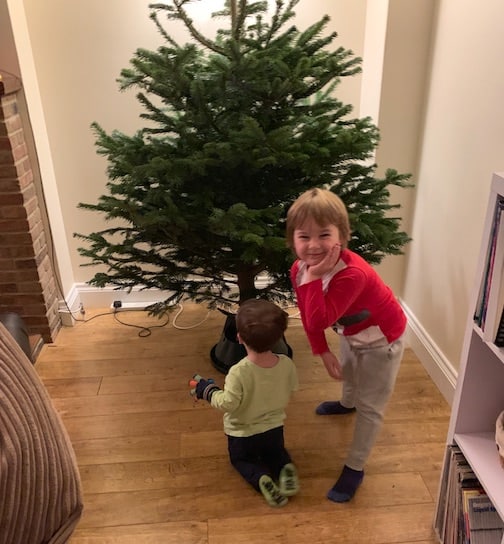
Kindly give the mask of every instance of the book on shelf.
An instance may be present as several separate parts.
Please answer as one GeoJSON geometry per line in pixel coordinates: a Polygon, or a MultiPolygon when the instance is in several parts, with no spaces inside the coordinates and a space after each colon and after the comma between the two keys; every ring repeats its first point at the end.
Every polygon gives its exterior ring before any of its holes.
{"type": "Polygon", "coordinates": [[[491,226],[491,233],[486,255],[483,277],[480,287],[476,307],[474,313],[474,321],[479,327],[483,329],[484,325],[489,290],[490,280],[492,274],[497,238],[497,231],[500,220],[500,211],[498,203],[496,203],[494,210],[493,218],[491,226]]]}
{"type": "Polygon", "coordinates": [[[469,544],[501,544],[504,528],[504,523],[497,512],[490,500],[485,494],[481,496],[473,496],[468,499],[468,515],[470,534],[469,544]]]}
{"type": "Polygon", "coordinates": [[[470,544],[502,544],[502,530],[487,530],[485,531],[480,531],[475,533],[471,537],[470,544]]]}
{"type": "Polygon", "coordinates": [[[495,336],[494,340],[494,344],[498,347],[504,347],[504,307],[501,312],[501,314],[498,327],[495,336]]]}
{"type": "Polygon", "coordinates": [[[442,544],[501,544],[504,528],[503,522],[464,456],[457,445],[449,445],[445,459],[445,465],[440,486],[440,500],[435,521],[435,526],[442,544]]]}
{"type": "Polygon", "coordinates": [[[487,306],[485,320],[483,327],[483,336],[486,341],[495,343],[495,340],[499,334],[501,322],[503,316],[504,304],[504,217],[499,224],[496,236],[495,245],[496,245],[493,269],[489,284],[487,306]]]}
{"type": "Polygon", "coordinates": [[[463,544],[470,544],[470,527],[471,527],[469,515],[469,499],[483,497],[487,497],[484,491],[478,483],[475,487],[462,489],[462,503],[464,523],[464,538],[463,544]]]}
{"type": "Polygon", "coordinates": [[[438,504],[436,510],[436,515],[434,523],[435,528],[439,536],[443,535],[445,530],[446,513],[448,482],[449,470],[451,462],[452,451],[449,445],[445,454],[439,492],[438,497],[438,504]]]}
{"type": "Polygon", "coordinates": [[[502,310],[504,306],[504,220],[502,216],[504,212],[504,197],[499,197],[496,201],[491,229],[491,234],[486,258],[486,262],[477,305],[475,310],[474,319],[476,323],[481,329],[485,340],[490,342],[494,341],[497,331],[502,310]]]}
{"type": "Polygon", "coordinates": [[[448,447],[446,458],[447,462],[443,474],[443,479],[441,483],[441,497],[443,501],[438,510],[440,515],[436,522],[436,528],[439,534],[441,541],[445,544],[459,544],[463,542],[461,535],[464,531],[463,527],[465,522],[461,505],[461,491],[462,487],[474,487],[476,481],[476,477],[459,449],[455,444],[448,447]]]}

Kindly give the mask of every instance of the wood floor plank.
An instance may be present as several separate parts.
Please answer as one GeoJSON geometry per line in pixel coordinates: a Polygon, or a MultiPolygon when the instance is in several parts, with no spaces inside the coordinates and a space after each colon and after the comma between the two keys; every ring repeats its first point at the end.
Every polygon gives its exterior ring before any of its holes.
{"type": "Polygon", "coordinates": [[[53,399],[76,399],[92,397],[96,398],[99,391],[102,380],[101,376],[86,378],[49,379],[44,379],[44,385],[53,399]]]}
{"type": "MultiPolygon", "coordinates": [[[[285,426],[285,440],[288,448],[293,449],[310,446],[314,444],[329,451],[333,448],[349,446],[353,432],[353,426],[351,421],[344,424],[334,425],[313,422],[308,419],[301,433],[299,429],[291,426],[292,422],[288,420],[285,426]]],[[[411,446],[422,447],[432,442],[439,444],[445,439],[447,424],[445,420],[431,422],[425,421],[415,426],[405,424],[401,422],[397,423],[386,423],[376,441],[376,445],[386,445],[407,444],[411,446]]],[[[202,439],[209,449],[209,453],[215,454],[220,451],[224,438],[221,430],[203,430],[198,433],[181,433],[181,455],[189,457],[194,456],[200,449],[199,445],[202,439]]]]}
{"type": "Polygon", "coordinates": [[[137,461],[114,462],[85,465],[81,466],[81,479],[86,492],[92,494],[103,493],[152,490],[165,488],[178,489],[193,487],[196,477],[199,485],[218,486],[223,477],[235,477],[233,470],[229,465],[227,453],[220,456],[208,456],[189,459],[174,457],[157,460],[153,459],[144,459],[137,461]]]}
{"type": "MultiPolygon", "coordinates": [[[[92,494],[88,493],[87,514],[79,526],[84,527],[128,525],[133,519],[138,523],[160,523],[169,521],[200,520],[234,518],[238,512],[248,512],[253,511],[259,516],[275,516],[276,511],[267,506],[262,497],[236,475],[230,473],[230,478],[221,479],[220,485],[212,485],[204,478],[195,478],[192,485],[183,488],[173,487],[141,491],[115,492],[92,494]]],[[[393,507],[411,504],[418,506],[426,504],[432,509],[431,496],[418,473],[401,473],[392,475],[372,475],[366,478],[366,486],[362,488],[352,503],[352,509],[376,506],[393,507]]],[[[289,504],[282,509],[282,513],[300,514],[325,510],[327,514],[339,512],[342,507],[324,499],[325,494],[334,482],[332,478],[311,478],[303,484],[299,495],[289,500],[289,504]]]]}
{"type": "MultiPolygon", "coordinates": [[[[376,473],[381,474],[405,472],[410,472],[421,470],[425,473],[430,473],[430,478],[436,478],[442,465],[445,446],[444,442],[425,444],[425,448],[412,448],[407,444],[392,444],[376,445],[366,467],[366,474],[376,473]]],[[[337,475],[344,461],[348,447],[341,445],[332,451],[334,455],[328,456],[325,448],[317,449],[313,447],[291,448],[290,451],[297,464],[307,477],[319,477],[325,474],[332,474],[337,475]]]]}
{"type": "MultiPolygon", "coordinates": [[[[53,401],[59,412],[68,418],[85,416],[102,416],[118,414],[163,412],[181,410],[196,410],[195,401],[189,396],[189,387],[185,386],[181,390],[159,391],[142,391],[140,395],[138,391],[124,393],[91,395],[69,396],[61,394],[53,401]]],[[[57,387],[62,388],[68,381],[63,379],[62,384],[58,384],[53,380],[53,390],[57,387]]],[[[70,385],[70,390],[76,389],[70,385]]],[[[51,387],[47,388],[51,391],[51,387]]]]}
{"type": "Polygon", "coordinates": [[[410,506],[406,505],[390,508],[370,507],[362,508],[354,504],[336,505],[332,516],[325,511],[319,511],[300,513],[293,516],[283,511],[275,516],[264,516],[260,518],[255,516],[243,517],[236,519],[217,519],[209,521],[209,544],[263,544],[265,535],[269,535],[268,542],[287,544],[299,543],[324,544],[331,542],[346,544],[379,544],[412,542],[431,539],[433,534],[430,524],[432,512],[428,504],[410,506]],[[356,509],[359,509],[358,522],[356,520],[356,509]]]}
{"type": "Polygon", "coordinates": [[[157,460],[176,457],[180,455],[180,437],[178,433],[168,433],[143,436],[135,436],[94,439],[85,438],[77,441],[70,436],[79,464],[83,466],[90,464],[103,464],[121,462],[145,460],[157,460]]]}
{"type": "Polygon", "coordinates": [[[215,370],[211,366],[208,354],[202,350],[190,356],[180,348],[180,353],[173,355],[160,355],[158,349],[153,350],[143,347],[135,358],[124,354],[124,346],[122,346],[123,356],[115,358],[110,357],[108,352],[100,355],[97,349],[93,358],[82,360],[75,360],[72,355],[66,355],[60,360],[52,362],[47,360],[36,363],[36,369],[45,379],[49,378],[56,379],[104,376],[141,376],[145,375],[173,377],[176,384],[180,387],[180,383],[186,383],[198,369],[216,374],[215,370]],[[194,359],[205,361],[205,364],[194,365],[194,359]]]}
{"type": "Polygon", "coordinates": [[[188,432],[193,434],[203,430],[214,430],[222,435],[222,422],[220,418],[212,417],[216,414],[211,414],[211,417],[207,417],[208,412],[188,409],[175,411],[153,412],[119,413],[114,414],[72,417],[63,417],[67,429],[72,438],[77,440],[136,436],[155,436],[170,433],[183,433],[188,432]]]}
{"type": "Polygon", "coordinates": [[[208,524],[204,522],[173,522],[169,523],[107,527],[84,529],[78,528],[70,542],[73,544],[186,544],[208,544],[208,524]]]}

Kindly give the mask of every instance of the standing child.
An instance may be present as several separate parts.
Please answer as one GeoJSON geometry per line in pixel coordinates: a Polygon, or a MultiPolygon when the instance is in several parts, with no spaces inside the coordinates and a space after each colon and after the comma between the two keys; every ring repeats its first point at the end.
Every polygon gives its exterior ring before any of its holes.
{"type": "Polygon", "coordinates": [[[368,263],[347,248],[350,232],[348,213],[341,199],[329,190],[314,188],[303,193],[290,207],[287,217],[287,241],[298,257],[291,269],[291,279],[295,292],[303,326],[314,354],[320,356],[331,378],[343,380],[341,400],[323,402],[315,409],[318,415],[341,415],[356,412],[354,435],[341,475],[326,497],[335,502],[346,502],[352,498],[364,477],[364,467],[382,424],[385,407],[393,390],[404,349],[403,336],[406,326],[406,316],[391,290],[368,263]],[[330,351],[324,331],[331,326],[340,336],[340,351],[339,358],[330,351]]]}
{"type": "Polygon", "coordinates": [[[247,356],[231,367],[225,379],[223,391],[211,380],[200,380],[196,386],[196,398],[207,400],[213,407],[223,411],[224,432],[227,436],[229,457],[232,465],[257,491],[261,492],[270,506],[277,507],[286,505],[289,496],[296,494],[299,489],[297,472],[290,456],[284,445],[283,423],[286,416],[285,410],[292,392],[298,388],[297,372],[293,361],[285,355],[274,354],[271,349],[282,337],[287,327],[288,315],[280,308],[267,300],[250,299],[241,304],[236,316],[238,339],[246,348],[247,356]]]}

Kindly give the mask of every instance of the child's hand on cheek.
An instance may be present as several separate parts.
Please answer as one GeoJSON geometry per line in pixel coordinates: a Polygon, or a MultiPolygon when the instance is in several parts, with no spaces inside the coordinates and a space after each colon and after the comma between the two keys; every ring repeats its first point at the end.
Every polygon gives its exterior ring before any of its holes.
{"type": "Polygon", "coordinates": [[[325,274],[332,271],[339,259],[341,250],[341,244],[335,244],[327,253],[324,257],[318,264],[310,266],[308,269],[308,275],[312,280],[321,278],[325,274]]]}

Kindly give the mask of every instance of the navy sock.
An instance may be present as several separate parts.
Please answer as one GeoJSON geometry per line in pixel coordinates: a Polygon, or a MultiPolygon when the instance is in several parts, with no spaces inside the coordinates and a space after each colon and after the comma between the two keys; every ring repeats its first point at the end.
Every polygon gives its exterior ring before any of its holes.
{"type": "Polygon", "coordinates": [[[357,489],[360,485],[364,477],[364,470],[358,471],[350,468],[345,465],[341,474],[335,485],[329,491],[327,495],[328,499],[334,502],[346,502],[352,499],[357,489]]]}
{"type": "Polygon", "coordinates": [[[321,415],[340,415],[355,412],[355,408],[348,408],[342,405],[340,401],[327,401],[321,403],[316,409],[316,414],[321,415]]]}

